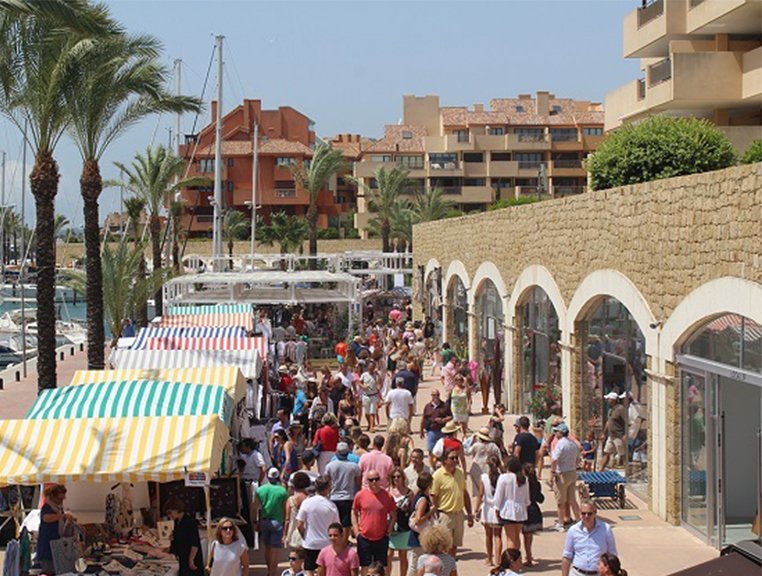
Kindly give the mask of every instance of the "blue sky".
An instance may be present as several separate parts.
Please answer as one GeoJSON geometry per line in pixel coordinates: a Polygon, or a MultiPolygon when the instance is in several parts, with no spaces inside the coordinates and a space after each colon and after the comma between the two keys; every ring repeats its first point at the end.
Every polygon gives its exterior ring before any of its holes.
{"type": "MultiPolygon", "coordinates": [[[[381,137],[384,124],[395,124],[401,117],[402,94],[439,94],[442,105],[488,104],[490,99],[547,89],[559,96],[603,101],[605,93],[638,76],[638,62],[622,58],[622,18],[640,4],[634,0],[560,0],[444,1],[362,0],[291,2],[200,0],[106,0],[106,4],[129,31],[153,34],[163,42],[167,67],[177,58],[183,59],[183,92],[200,95],[216,34],[225,34],[224,110],[229,110],[245,97],[261,99],[266,109],[288,104],[314,119],[318,135],[327,136],[345,132],[381,137]]],[[[128,162],[151,142],[166,142],[175,124],[174,116],[151,117],[118,140],[107,153],[101,166],[104,178],[117,178],[113,160],[128,162]]],[[[62,175],[56,209],[80,226],[83,222],[78,180],[81,164],[77,150],[65,139],[56,153],[62,175]]],[[[0,119],[0,150],[7,151],[7,201],[20,203],[20,135],[5,121],[0,119]]],[[[118,190],[105,190],[101,202],[101,216],[119,208],[118,190]]],[[[208,102],[214,92],[214,66],[205,98],[208,102]]],[[[27,196],[27,221],[33,220],[33,200],[27,196]]],[[[194,117],[185,116],[182,129],[190,133],[194,117]]],[[[199,127],[209,122],[208,109],[198,120],[199,127]]]]}

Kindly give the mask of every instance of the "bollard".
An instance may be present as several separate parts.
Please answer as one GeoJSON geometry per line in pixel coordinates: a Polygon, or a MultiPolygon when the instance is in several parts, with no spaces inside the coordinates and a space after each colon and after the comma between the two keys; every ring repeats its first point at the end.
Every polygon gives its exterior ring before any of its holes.
{"type": "Polygon", "coordinates": [[[62,351],[59,356],[60,361],[64,361],[65,355],[64,351],[63,353],[62,351]]]}
{"type": "Polygon", "coordinates": [[[72,347],[70,347],[70,354],[72,357],[75,353],[75,349],[72,345],[72,347]]]}
{"type": "Polygon", "coordinates": [[[84,343],[80,343],[79,346],[79,350],[81,353],[84,349],[84,343]]]}
{"type": "Polygon", "coordinates": [[[15,380],[16,382],[20,382],[21,378],[20,373],[21,372],[17,370],[16,372],[15,370],[15,380]]]}
{"type": "Polygon", "coordinates": [[[4,379],[2,378],[0,378],[0,390],[3,390],[4,388],[4,379]]]}

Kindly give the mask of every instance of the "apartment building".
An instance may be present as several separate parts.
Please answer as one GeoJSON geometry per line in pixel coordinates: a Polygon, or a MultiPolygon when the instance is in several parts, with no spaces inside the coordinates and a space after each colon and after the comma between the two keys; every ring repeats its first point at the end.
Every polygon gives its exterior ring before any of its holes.
{"type": "MultiPolygon", "coordinates": [[[[304,215],[309,205],[309,194],[296,185],[289,166],[301,162],[309,162],[316,141],[313,122],[305,115],[291,107],[286,106],[264,111],[260,100],[245,99],[243,103],[224,115],[222,122],[222,154],[223,208],[233,208],[251,216],[254,155],[254,126],[258,124],[256,201],[258,214],[267,222],[273,213],[281,211],[294,215],[304,215]]],[[[212,229],[214,189],[212,185],[184,188],[181,193],[184,206],[182,225],[192,236],[209,235],[212,229]]],[[[180,146],[180,155],[190,163],[189,176],[206,176],[213,181],[214,173],[215,123],[210,123],[197,134],[187,135],[185,144],[180,146]]],[[[337,195],[331,188],[321,191],[318,197],[318,227],[324,228],[335,223],[341,213],[354,210],[354,195],[343,186],[337,195]]],[[[212,102],[211,116],[216,119],[216,102],[212,102]]]]}
{"type": "MultiPolygon", "coordinates": [[[[586,172],[583,166],[583,159],[598,146],[603,134],[603,107],[598,103],[562,98],[541,90],[534,97],[525,93],[515,98],[491,100],[489,110],[480,103],[470,107],[441,107],[438,96],[403,95],[403,120],[399,125],[385,125],[384,137],[361,152],[354,168],[355,176],[373,188],[376,168],[398,166],[408,170],[411,181],[410,194],[437,187],[443,190],[447,198],[463,211],[483,210],[497,199],[541,195],[557,197],[580,193],[586,190],[586,172]]],[[[357,202],[356,226],[365,237],[370,216],[367,199],[360,195],[357,202]]]]}
{"type": "Polygon", "coordinates": [[[650,0],[641,4],[625,17],[623,27],[624,57],[639,58],[643,76],[607,94],[605,101],[605,127],[607,131],[654,114],[701,117],[713,121],[729,138],[738,151],[743,152],[754,139],[762,138],[762,0],[650,0]]]}

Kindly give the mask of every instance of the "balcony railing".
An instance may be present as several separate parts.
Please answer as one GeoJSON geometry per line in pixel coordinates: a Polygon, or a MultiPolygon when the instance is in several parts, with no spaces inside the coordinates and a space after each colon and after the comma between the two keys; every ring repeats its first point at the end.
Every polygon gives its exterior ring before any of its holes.
{"type": "Polygon", "coordinates": [[[569,168],[573,169],[582,167],[582,163],[580,159],[558,159],[553,161],[553,167],[561,169],[562,168],[569,168]]]}
{"type": "Polygon", "coordinates": [[[276,198],[296,198],[296,189],[286,188],[279,188],[274,190],[274,194],[276,198]]]}
{"type": "Polygon", "coordinates": [[[444,195],[457,195],[462,194],[462,187],[439,187],[444,195]]]}
{"type": "Polygon", "coordinates": [[[536,196],[538,193],[538,186],[516,186],[516,192],[517,196],[536,196]]]}
{"type": "Polygon", "coordinates": [[[639,101],[645,99],[646,95],[646,83],[645,78],[642,78],[638,80],[638,99],[639,101]]]}
{"type": "Polygon", "coordinates": [[[583,186],[553,186],[553,197],[560,197],[584,193],[585,187],[583,186]]]}
{"type": "Polygon", "coordinates": [[[545,134],[541,133],[518,133],[517,136],[519,142],[545,142],[546,138],[545,134]]]}
{"type": "Polygon", "coordinates": [[[555,133],[551,132],[551,140],[554,142],[575,142],[579,140],[579,137],[577,133],[555,133]]]}
{"type": "Polygon", "coordinates": [[[541,161],[527,160],[519,160],[518,165],[519,169],[538,169],[545,164],[541,161]]]}
{"type": "Polygon", "coordinates": [[[642,27],[650,21],[663,15],[664,11],[664,0],[654,0],[647,3],[645,6],[638,9],[638,27],[642,27]]]}
{"type": "Polygon", "coordinates": [[[649,87],[660,83],[670,79],[672,77],[671,58],[666,58],[648,67],[649,69],[649,87]]]}
{"type": "Polygon", "coordinates": [[[430,162],[430,170],[455,170],[459,169],[459,162],[455,161],[443,161],[445,162],[439,161],[441,162],[430,162]]]}

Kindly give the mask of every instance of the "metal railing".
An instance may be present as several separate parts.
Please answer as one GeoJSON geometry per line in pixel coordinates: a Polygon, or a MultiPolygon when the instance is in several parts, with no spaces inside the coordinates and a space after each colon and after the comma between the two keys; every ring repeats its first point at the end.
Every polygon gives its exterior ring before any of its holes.
{"type": "Polygon", "coordinates": [[[440,187],[441,190],[444,195],[455,195],[462,194],[462,187],[457,186],[455,187],[440,187]]]}
{"type": "Polygon", "coordinates": [[[664,0],[654,0],[647,3],[644,7],[638,8],[638,27],[642,27],[649,22],[663,15],[664,11],[664,0]]]}
{"type": "Polygon", "coordinates": [[[456,161],[431,161],[429,164],[431,170],[458,170],[461,166],[460,162],[456,161]]]}
{"type": "Polygon", "coordinates": [[[546,164],[542,161],[528,160],[519,160],[518,165],[519,169],[537,169],[546,164]]]}
{"type": "Polygon", "coordinates": [[[672,75],[671,60],[670,58],[666,58],[648,67],[649,69],[649,87],[671,79],[672,75]]]}
{"type": "Polygon", "coordinates": [[[646,83],[645,78],[642,78],[638,80],[638,91],[637,95],[639,101],[645,99],[646,95],[646,83]]]}
{"type": "Polygon", "coordinates": [[[572,133],[560,132],[555,133],[551,131],[550,134],[551,140],[555,142],[574,142],[579,140],[579,136],[577,132],[572,133]]]}
{"type": "Polygon", "coordinates": [[[582,163],[580,159],[557,159],[553,161],[553,168],[582,168],[582,163]]]}
{"type": "Polygon", "coordinates": [[[286,188],[279,188],[274,190],[274,196],[277,198],[296,198],[296,189],[286,188]]]}
{"type": "Polygon", "coordinates": [[[516,134],[518,142],[543,142],[547,141],[547,136],[543,133],[520,133],[516,134]]]}
{"type": "Polygon", "coordinates": [[[582,194],[585,190],[585,186],[553,186],[552,191],[553,197],[562,197],[571,195],[582,194]]]}

